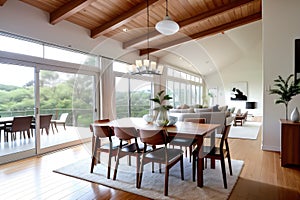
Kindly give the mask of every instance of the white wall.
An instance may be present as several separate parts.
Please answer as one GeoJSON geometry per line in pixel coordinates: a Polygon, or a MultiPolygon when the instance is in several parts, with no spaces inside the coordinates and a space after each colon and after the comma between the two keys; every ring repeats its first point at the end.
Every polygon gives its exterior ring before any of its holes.
{"type": "Polygon", "coordinates": [[[263,88],[262,79],[262,45],[261,40],[258,40],[256,44],[250,48],[246,50],[232,63],[230,63],[226,66],[222,67],[217,73],[211,74],[204,78],[208,88],[212,88],[217,87],[218,91],[217,103],[220,105],[227,105],[230,107],[241,108],[242,112],[246,111],[245,104],[246,101],[234,101],[229,99],[233,96],[232,91],[232,84],[236,82],[247,82],[247,87],[248,91],[247,93],[248,101],[253,101],[257,102],[257,108],[252,110],[248,109],[248,113],[252,114],[255,116],[263,116],[263,107],[262,92],[263,88]]]}
{"type": "Polygon", "coordinates": [[[223,34],[218,34],[214,36],[206,38],[200,41],[201,44],[209,55],[214,64],[217,71],[209,74],[204,77],[207,84],[208,88],[217,88],[218,92],[217,103],[220,105],[226,105],[240,109],[244,112],[246,111],[246,101],[231,101],[230,98],[234,96],[232,89],[235,85],[236,82],[247,83],[247,89],[246,93],[249,101],[253,101],[257,102],[257,109],[248,110],[249,114],[256,116],[262,116],[263,111],[262,94],[262,21],[260,20],[224,32],[223,34]]]}
{"type": "MultiPolygon", "coordinates": [[[[264,88],[266,88],[273,85],[273,80],[277,78],[280,74],[284,79],[290,74],[294,73],[294,42],[295,38],[300,38],[300,25],[299,21],[300,17],[300,11],[299,13],[300,4],[300,0],[263,0],[263,72],[264,88]]],[[[280,151],[280,123],[278,119],[285,118],[285,109],[283,104],[274,104],[274,100],[278,97],[274,95],[269,95],[265,89],[263,94],[264,102],[264,114],[263,119],[264,123],[263,128],[263,144],[262,148],[266,150],[271,150],[280,151]]],[[[291,101],[290,105],[289,114],[296,106],[300,108],[300,94],[291,101]]]]}

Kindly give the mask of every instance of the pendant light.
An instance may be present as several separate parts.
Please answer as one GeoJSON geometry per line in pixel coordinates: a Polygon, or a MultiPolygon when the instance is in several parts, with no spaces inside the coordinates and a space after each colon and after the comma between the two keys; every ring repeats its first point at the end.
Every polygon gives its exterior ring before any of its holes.
{"type": "Polygon", "coordinates": [[[171,35],[177,33],[179,29],[179,25],[168,16],[168,0],[166,0],[166,15],[164,19],[164,20],[158,22],[155,27],[157,31],[164,35],[171,35]]]}
{"type": "Polygon", "coordinates": [[[149,35],[150,31],[149,18],[149,0],[147,0],[147,52],[147,58],[143,60],[140,59],[135,61],[135,64],[128,66],[128,73],[132,75],[140,74],[138,75],[147,74],[158,75],[162,75],[163,71],[163,65],[158,65],[157,67],[157,63],[155,61],[151,61],[150,59],[149,52],[149,35]]]}

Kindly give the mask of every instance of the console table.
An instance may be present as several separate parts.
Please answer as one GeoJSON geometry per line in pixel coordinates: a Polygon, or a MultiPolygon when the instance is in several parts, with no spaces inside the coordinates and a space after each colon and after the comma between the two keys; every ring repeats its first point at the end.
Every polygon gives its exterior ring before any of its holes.
{"type": "Polygon", "coordinates": [[[280,120],[281,124],[281,166],[287,166],[300,165],[300,122],[294,122],[287,120],[282,119],[280,120]]]}

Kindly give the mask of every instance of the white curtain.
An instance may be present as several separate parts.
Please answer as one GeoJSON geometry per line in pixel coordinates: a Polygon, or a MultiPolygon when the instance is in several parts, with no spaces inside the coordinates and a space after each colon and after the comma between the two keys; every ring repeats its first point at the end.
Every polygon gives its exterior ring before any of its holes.
{"type": "Polygon", "coordinates": [[[115,102],[114,91],[115,85],[113,70],[113,60],[105,58],[101,58],[101,66],[102,66],[101,70],[100,81],[101,85],[100,88],[102,89],[100,93],[101,94],[100,98],[101,102],[101,106],[102,110],[101,115],[102,118],[108,118],[111,120],[115,119],[116,113],[116,109],[114,108],[115,102]]]}

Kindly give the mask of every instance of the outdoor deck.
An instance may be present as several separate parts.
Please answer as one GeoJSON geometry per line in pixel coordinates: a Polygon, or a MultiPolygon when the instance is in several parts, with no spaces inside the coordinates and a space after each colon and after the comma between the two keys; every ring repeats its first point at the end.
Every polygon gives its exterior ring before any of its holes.
{"type": "MultiPolygon", "coordinates": [[[[41,149],[46,148],[53,146],[78,140],[85,140],[91,138],[92,135],[89,129],[90,128],[67,126],[65,131],[62,126],[58,126],[58,133],[54,128],[54,134],[50,126],[49,132],[48,136],[45,131],[41,135],[41,140],[40,145],[41,149]]],[[[31,137],[29,138],[26,136],[25,140],[22,135],[21,139],[20,140],[20,135],[21,134],[17,133],[15,141],[11,141],[10,137],[9,135],[9,140],[8,142],[4,142],[4,134],[2,130],[1,134],[0,149],[0,157],[6,155],[15,153],[28,150],[35,148],[35,137],[31,137]]]]}

